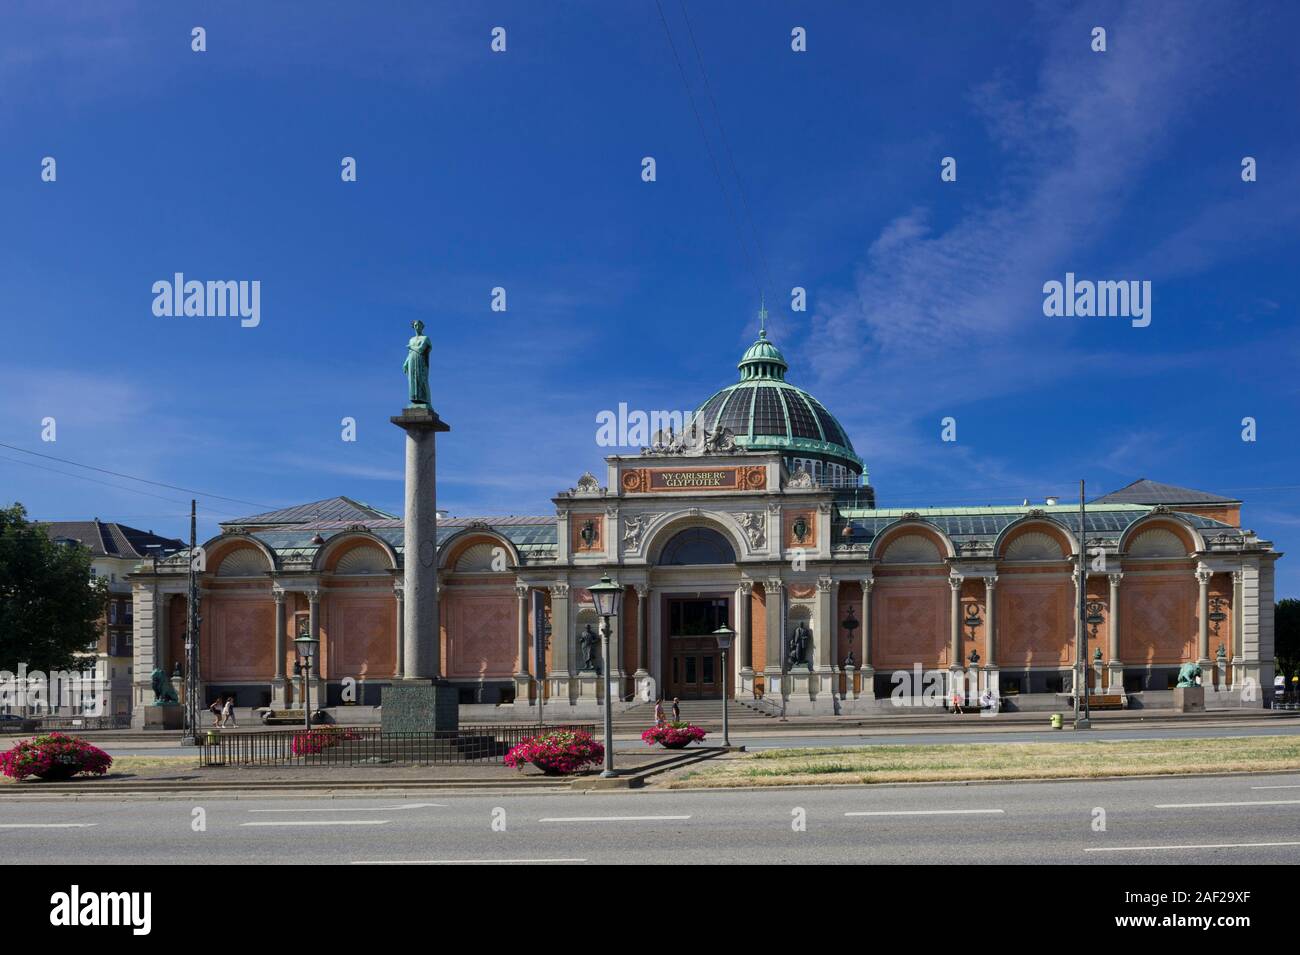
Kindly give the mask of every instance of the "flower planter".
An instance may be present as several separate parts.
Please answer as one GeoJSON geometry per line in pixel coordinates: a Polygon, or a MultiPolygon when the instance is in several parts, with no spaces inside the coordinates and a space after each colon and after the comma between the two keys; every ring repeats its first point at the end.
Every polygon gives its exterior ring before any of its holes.
{"type": "Polygon", "coordinates": [[[649,745],[659,744],[666,749],[675,750],[683,749],[693,742],[702,742],[708,734],[702,728],[685,722],[658,725],[643,732],[642,739],[649,745]]]}
{"type": "Polygon", "coordinates": [[[546,776],[566,776],[582,771],[589,765],[598,765],[603,761],[605,753],[603,745],[595,741],[589,733],[583,731],[563,730],[553,730],[524,740],[505,755],[504,762],[506,766],[520,769],[530,764],[536,767],[546,776]]]}
{"type": "Polygon", "coordinates": [[[51,733],[20,742],[10,750],[0,754],[0,772],[19,781],[32,776],[47,781],[65,781],[81,773],[102,776],[112,764],[112,758],[100,749],[78,738],[58,733],[51,733]]]}

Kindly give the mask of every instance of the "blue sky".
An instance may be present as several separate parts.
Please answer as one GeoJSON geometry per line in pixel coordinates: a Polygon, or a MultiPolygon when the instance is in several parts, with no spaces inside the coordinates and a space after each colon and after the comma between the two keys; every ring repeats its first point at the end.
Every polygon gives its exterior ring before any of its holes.
{"type": "MultiPolygon", "coordinates": [[[[402,434],[387,421],[406,397],[400,366],[410,321],[423,318],[434,341],[433,403],[454,430],[440,439],[439,503],[457,514],[550,513],[549,497],[601,463],[594,417],[605,408],[689,409],[735,377],[734,363],[756,332],[760,290],[795,382],[814,392],[846,425],[885,506],[995,503],[1073,494],[1081,476],[1097,494],[1143,477],[1244,497],[1244,522],[1288,552],[1300,546],[1295,305],[1300,197],[1293,46],[1300,15],[1287,3],[1048,4],[688,2],[660,0],[693,99],[689,98],[655,0],[611,3],[8,3],[0,13],[0,278],[5,336],[0,358],[0,442],[269,507],[341,494],[400,510],[402,434]],[[151,285],[180,271],[190,278],[260,280],[262,322],[153,316],[151,285]],[[1066,275],[1152,282],[1152,321],[1044,317],[1042,284],[1066,275]],[[341,157],[357,157],[358,182],[340,181],[341,157]],[[940,182],[941,157],[957,158],[957,182],[940,182]],[[1257,158],[1258,182],[1241,182],[1241,157],[1257,158]],[[791,312],[791,287],[808,289],[808,311],[791,312]],[[958,441],[940,441],[942,417],[957,418],[958,441]],[[1107,28],[1107,52],[1090,51],[1092,27],[1107,28]],[[39,180],[43,156],[57,159],[57,182],[39,180]],[[790,50],[792,27],[807,29],[808,52],[790,50]],[[1242,417],[1258,419],[1258,441],[1241,441],[1242,417]],[[656,157],[657,182],[641,181],[641,157],[656,157]],[[193,26],[207,29],[207,53],[190,50],[193,26]],[[489,309],[492,287],[507,289],[507,312],[489,309]],[[344,415],[359,422],[355,443],[339,439],[344,415]],[[494,26],[506,28],[507,52],[489,50],[494,26]],[[57,419],[57,442],[40,440],[44,417],[57,419]]],[[[189,496],[0,449],[0,495],[49,520],[96,517],[182,534],[189,496]]],[[[205,498],[200,533],[256,507],[205,498]]],[[[1300,595],[1300,563],[1280,562],[1278,596],[1300,595]]]]}

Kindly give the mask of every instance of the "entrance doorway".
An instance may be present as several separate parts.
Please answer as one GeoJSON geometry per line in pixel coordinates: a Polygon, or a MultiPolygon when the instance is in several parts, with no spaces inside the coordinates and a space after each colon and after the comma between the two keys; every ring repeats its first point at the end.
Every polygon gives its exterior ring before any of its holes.
{"type": "Polygon", "coordinates": [[[667,610],[668,639],[667,650],[666,697],[686,699],[718,699],[724,694],[724,676],[714,631],[729,621],[729,599],[724,597],[709,598],[669,598],[667,610]]]}

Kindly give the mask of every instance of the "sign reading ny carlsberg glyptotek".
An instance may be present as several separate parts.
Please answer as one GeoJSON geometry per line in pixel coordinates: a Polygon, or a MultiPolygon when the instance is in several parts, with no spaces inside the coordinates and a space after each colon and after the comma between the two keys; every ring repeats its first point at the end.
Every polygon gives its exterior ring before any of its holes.
{"type": "Polygon", "coordinates": [[[635,468],[622,471],[621,482],[623,493],[737,491],[750,491],[761,490],[766,487],[766,468],[759,466],[736,466],[709,468],[635,468]]]}

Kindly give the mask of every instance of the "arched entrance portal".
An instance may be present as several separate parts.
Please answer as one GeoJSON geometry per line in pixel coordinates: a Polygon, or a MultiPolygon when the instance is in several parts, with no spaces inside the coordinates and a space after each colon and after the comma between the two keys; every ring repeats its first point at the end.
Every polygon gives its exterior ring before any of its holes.
{"type": "MultiPolygon", "coordinates": [[[[731,595],[725,592],[695,592],[688,594],[664,593],[661,611],[663,626],[663,681],[665,698],[718,699],[731,690],[730,681],[724,673],[714,631],[724,624],[732,625],[731,595]]],[[[657,564],[664,567],[703,567],[736,564],[736,554],[733,544],[725,535],[710,527],[694,526],[679,531],[663,546],[657,564]]]]}

